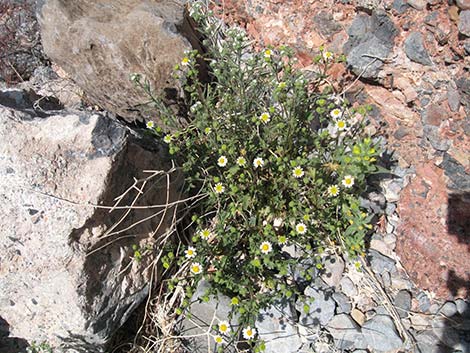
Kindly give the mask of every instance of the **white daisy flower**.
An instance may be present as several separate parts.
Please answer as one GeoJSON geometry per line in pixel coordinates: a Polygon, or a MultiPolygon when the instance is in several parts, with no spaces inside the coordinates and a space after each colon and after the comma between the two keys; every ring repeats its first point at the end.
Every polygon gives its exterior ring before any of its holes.
{"type": "Polygon", "coordinates": [[[342,113],[343,114],[341,110],[337,108],[333,109],[330,113],[330,116],[334,119],[338,119],[342,117],[342,113]]]}
{"type": "Polygon", "coordinates": [[[163,141],[168,144],[170,144],[173,139],[173,136],[169,134],[168,134],[164,136],[163,141]]]}
{"type": "Polygon", "coordinates": [[[304,171],[302,167],[298,166],[293,169],[292,173],[295,178],[300,178],[304,176],[304,171]]]}
{"type": "Polygon", "coordinates": [[[333,196],[334,197],[338,195],[339,193],[339,187],[336,185],[332,185],[328,187],[327,192],[329,196],[333,196]]]}
{"type": "Polygon", "coordinates": [[[346,122],[343,120],[341,119],[337,121],[335,125],[338,130],[341,131],[345,130],[346,128],[346,122]]]}
{"type": "Polygon", "coordinates": [[[276,228],[276,229],[282,226],[284,221],[283,220],[282,218],[278,217],[276,218],[274,218],[273,223],[274,228],[276,228]]]}
{"type": "Polygon", "coordinates": [[[334,55],[332,52],[328,51],[324,51],[323,53],[323,57],[325,61],[331,61],[329,60],[333,59],[334,55]]]}
{"type": "Polygon", "coordinates": [[[263,254],[267,254],[271,252],[272,250],[272,244],[270,242],[266,241],[264,242],[262,242],[260,246],[260,249],[263,254]]]}
{"type": "Polygon", "coordinates": [[[226,166],[228,161],[226,157],[224,156],[220,156],[217,161],[218,166],[223,167],[225,167],[226,166]]]}
{"type": "Polygon", "coordinates": [[[283,235],[282,235],[278,237],[278,243],[282,245],[285,245],[287,242],[287,237],[283,235]]]}
{"type": "Polygon", "coordinates": [[[200,274],[202,272],[202,268],[200,264],[201,263],[195,262],[193,263],[192,263],[190,267],[190,271],[194,274],[200,274]]]}
{"type": "Polygon", "coordinates": [[[190,107],[190,111],[193,113],[194,113],[200,109],[201,106],[202,108],[202,103],[199,101],[198,101],[190,107]]]}
{"type": "Polygon", "coordinates": [[[204,229],[199,232],[199,236],[204,240],[209,240],[209,238],[211,238],[213,234],[212,233],[209,229],[206,228],[204,229]]]}
{"type": "Polygon", "coordinates": [[[241,156],[242,157],[238,157],[236,161],[236,164],[241,167],[242,167],[246,166],[246,162],[247,163],[245,158],[241,156]]]}
{"type": "Polygon", "coordinates": [[[262,158],[258,157],[256,158],[255,158],[253,162],[253,166],[256,168],[260,168],[264,166],[264,160],[262,158]]]}
{"type": "Polygon", "coordinates": [[[296,229],[297,233],[301,234],[305,234],[307,230],[307,226],[303,223],[299,223],[296,225],[296,229]]]}
{"type": "Polygon", "coordinates": [[[264,52],[264,57],[266,58],[270,58],[272,54],[272,50],[270,49],[266,49],[264,52]]]}
{"type": "Polygon", "coordinates": [[[217,183],[216,185],[215,183],[214,190],[216,194],[222,194],[225,190],[225,188],[222,183],[217,183]]]}
{"type": "Polygon", "coordinates": [[[224,341],[223,337],[219,335],[215,335],[214,338],[214,340],[216,344],[220,344],[224,343],[224,341]]]}
{"type": "Polygon", "coordinates": [[[196,249],[193,247],[189,246],[185,252],[185,256],[187,259],[194,258],[196,255],[196,249]]]}
{"type": "Polygon", "coordinates": [[[267,112],[262,113],[259,117],[259,118],[262,122],[266,124],[267,123],[270,121],[270,114],[267,112]]]}
{"type": "Polygon", "coordinates": [[[189,65],[190,63],[190,58],[188,57],[184,57],[181,61],[181,66],[185,67],[189,65]]]}
{"type": "Polygon", "coordinates": [[[354,184],[354,179],[351,175],[347,175],[343,178],[342,183],[345,188],[351,188],[354,184]]]}
{"type": "Polygon", "coordinates": [[[153,129],[155,125],[156,124],[152,121],[148,121],[146,124],[146,127],[150,129],[153,129]]]}
{"type": "Polygon", "coordinates": [[[252,328],[249,326],[244,329],[243,328],[242,334],[243,332],[243,337],[248,340],[250,340],[254,338],[257,332],[255,328],[252,328]]]}
{"type": "Polygon", "coordinates": [[[229,325],[228,321],[220,321],[218,327],[220,332],[224,334],[228,334],[226,333],[230,332],[230,323],[229,325]]]}

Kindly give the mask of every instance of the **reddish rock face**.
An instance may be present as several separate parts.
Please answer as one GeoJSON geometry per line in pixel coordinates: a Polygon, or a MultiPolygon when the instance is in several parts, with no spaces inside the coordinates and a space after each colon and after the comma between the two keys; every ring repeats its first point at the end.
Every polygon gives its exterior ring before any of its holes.
{"type": "MultiPolygon", "coordinates": [[[[383,3],[393,7],[387,13],[398,30],[393,49],[384,65],[377,85],[371,85],[366,82],[356,82],[347,90],[353,101],[374,104],[384,124],[381,131],[386,135],[390,148],[396,152],[399,165],[404,168],[411,166],[416,168],[416,176],[402,193],[398,208],[401,224],[398,230],[397,253],[418,287],[432,291],[441,298],[470,296],[470,249],[466,237],[470,237],[470,209],[470,124],[467,117],[470,105],[465,103],[470,95],[467,81],[455,86],[466,74],[465,67],[468,63],[458,29],[459,15],[469,1],[457,0],[457,6],[451,6],[445,1],[433,3],[432,8],[419,10],[408,8],[403,11],[392,6],[393,1],[388,0],[383,3]],[[421,33],[424,45],[432,60],[434,66],[424,66],[407,59],[403,47],[408,34],[415,29],[421,33]]],[[[354,6],[328,0],[245,1],[225,0],[216,12],[229,23],[237,23],[246,29],[259,46],[287,44],[296,49],[300,67],[308,67],[321,45],[336,53],[341,53],[343,45],[348,41],[348,29],[358,13],[354,6]]],[[[330,70],[331,79],[340,92],[356,79],[338,64],[330,70]]]]}
{"type": "Polygon", "coordinates": [[[464,194],[455,194],[446,189],[446,178],[443,171],[434,167],[433,163],[429,162],[418,166],[417,175],[402,193],[398,209],[402,224],[398,227],[397,250],[410,275],[420,288],[428,290],[443,298],[464,297],[470,295],[470,251],[469,234],[465,234],[465,229],[469,230],[470,214],[470,193],[464,194]]]}

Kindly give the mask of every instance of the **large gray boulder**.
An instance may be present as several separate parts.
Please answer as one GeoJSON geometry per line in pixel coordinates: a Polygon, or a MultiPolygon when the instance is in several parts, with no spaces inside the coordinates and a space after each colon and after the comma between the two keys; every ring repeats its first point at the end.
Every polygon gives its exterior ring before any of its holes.
{"type": "Polygon", "coordinates": [[[86,94],[89,101],[130,121],[156,118],[157,112],[142,104],[149,101],[149,97],[129,79],[131,73],[140,73],[148,80],[155,91],[160,92],[168,88],[174,88],[176,83],[171,79],[171,73],[175,64],[179,63],[184,55],[184,51],[192,49],[187,37],[191,37],[192,33],[184,16],[184,7],[186,0],[169,1],[165,0],[76,0],[72,1],[54,0],[40,0],[38,6],[38,12],[43,46],[46,54],[68,74],[86,94]]]}
{"type": "MultiPolygon", "coordinates": [[[[162,208],[140,208],[131,210],[99,208],[93,205],[113,205],[117,197],[133,184],[134,180],[149,176],[144,170],[168,170],[159,146],[147,141],[107,116],[79,111],[49,110],[59,108],[51,102],[39,111],[32,107],[32,94],[26,91],[0,91],[0,205],[0,315],[10,337],[39,342],[46,341],[53,346],[67,347],[67,352],[100,352],[112,334],[129,316],[133,310],[147,296],[155,252],[159,250],[159,238],[171,229],[172,211],[170,207],[163,220],[158,213],[162,208]],[[148,251],[140,261],[133,260],[133,245],[148,251]],[[144,218],[148,220],[131,226],[144,218]]],[[[135,206],[164,205],[167,200],[167,184],[165,177],[147,182],[135,206]]],[[[121,201],[119,206],[129,206],[139,191],[134,188],[121,201]]],[[[177,199],[176,184],[169,184],[169,201],[177,199]]]]}

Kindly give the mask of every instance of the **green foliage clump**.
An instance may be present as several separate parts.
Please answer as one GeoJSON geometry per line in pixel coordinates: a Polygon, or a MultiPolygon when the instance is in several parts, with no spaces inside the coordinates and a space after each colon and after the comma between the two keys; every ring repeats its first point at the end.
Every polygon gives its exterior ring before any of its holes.
{"type": "Polygon", "coordinates": [[[30,353],[53,353],[53,349],[51,347],[47,342],[37,343],[33,341],[29,347],[27,348],[27,352],[30,353]]]}
{"type": "MultiPolygon", "coordinates": [[[[183,306],[188,306],[198,280],[206,279],[215,291],[232,297],[232,314],[237,316],[242,335],[248,342],[256,338],[255,319],[258,312],[281,297],[288,298],[301,295],[294,281],[294,270],[300,262],[321,269],[320,256],[322,249],[333,244],[339,245],[350,257],[361,255],[364,247],[364,236],[370,227],[371,217],[360,208],[358,197],[365,189],[367,177],[378,170],[377,159],[382,151],[365,130],[367,107],[352,108],[326,81],[328,68],[337,58],[322,47],[315,61],[317,68],[312,77],[297,69],[293,51],[289,47],[270,48],[254,53],[244,32],[237,29],[221,30],[216,21],[195,5],[193,15],[204,32],[206,53],[189,52],[175,68],[175,73],[183,83],[188,110],[186,115],[177,117],[156,98],[166,127],[149,125],[153,133],[168,144],[169,151],[185,172],[187,193],[192,194],[199,192],[203,197],[195,209],[192,220],[197,227],[189,245],[182,253],[164,257],[164,266],[169,267],[172,262],[188,266],[186,277],[186,300],[183,306]],[[210,80],[201,83],[200,62],[208,63],[210,80]]],[[[216,341],[226,341],[226,331],[217,326],[216,341]]],[[[314,271],[302,271],[304,279],[310,280],[314,271]]]]}

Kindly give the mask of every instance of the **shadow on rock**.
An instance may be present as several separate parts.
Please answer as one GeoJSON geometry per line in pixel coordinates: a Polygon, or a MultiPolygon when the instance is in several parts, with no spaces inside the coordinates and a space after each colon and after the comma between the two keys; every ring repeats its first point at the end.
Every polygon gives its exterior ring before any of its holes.
{"type": "Polygon", "coordinates": [[[26,349],[29,345],[27,341],[21,338],[9,337],[10,331],[10,326],[8,322],[1,317],[0,318],[0,347],[2,353],[21,353],[26,352],[26,349]]]}
{"type": "MultiPolygon", "coordinates": [[[[441,341],[437,353],[445,353],[457,351],[468,352],[470,349],[470,304],[468,300],[470,292],[470,269],[465,273],[466,278],[458,275],[454,269],[449,269],[447,277],[447,287],[453,296],[466,298],[466,300],[458,299],[454,302],[448,302],[442,308],[447,308],[446,312],[441,309],[442,319],[437,321],[437,325],[433,325],[433,329],[438,335],[441,341]]],[[[467,248],[470,254],[470,193],[454,193],[449,195],[448,200],[448,205],[447,222],[449,234],[457,237],[459,243],[467,244],[467,248]]]]}

